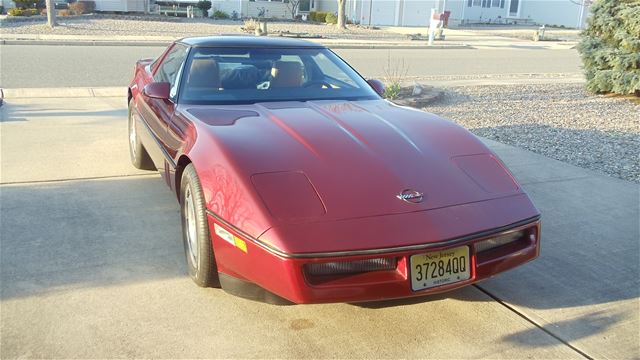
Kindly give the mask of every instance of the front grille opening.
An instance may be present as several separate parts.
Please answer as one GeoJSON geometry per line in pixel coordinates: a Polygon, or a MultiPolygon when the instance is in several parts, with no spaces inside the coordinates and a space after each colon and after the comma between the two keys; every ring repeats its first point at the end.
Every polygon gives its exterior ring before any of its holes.
{"type": "Polygon", "coordinates": [[[495,249],[507,245],[522,242],[527,242],[532,231],[531,232],[529,228],[524,230],[516,231],[511,232],[487,239],[478,242],[474,244],[476,252],[480,253],[495,249]]]}
{"type": "Polygon", "coordinates": [[[319,276],[342,275],[362,273],[377,271],[395,270],[397,266],[397,259],[394,257],[389,257],[387,258],[377,258],[361,260],[321,263],[315,263],[305,264],[304,267],[306,274],[312,276],[319,276]]]}

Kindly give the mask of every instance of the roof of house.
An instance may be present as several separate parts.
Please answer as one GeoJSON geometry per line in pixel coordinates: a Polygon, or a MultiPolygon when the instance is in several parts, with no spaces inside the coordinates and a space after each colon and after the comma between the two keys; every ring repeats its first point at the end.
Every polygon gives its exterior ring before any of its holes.
{"type": "Polygon", "coordinates": [[[187,37],[177,41],[193,47],[258,47],[281,48],[325,48],[320,44],[303,40],[286,38],[262,37],[246,35],[215,35],[217,36],[197,37],[187,37]]]}

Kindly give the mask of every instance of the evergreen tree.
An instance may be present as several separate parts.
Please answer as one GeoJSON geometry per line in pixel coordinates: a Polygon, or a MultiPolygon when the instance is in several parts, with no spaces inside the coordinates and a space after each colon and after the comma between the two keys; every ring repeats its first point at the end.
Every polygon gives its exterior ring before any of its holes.
{"type": "Polygon", "coordinates": [[[640,97],[640,0],[595,0],[591,8],[592,14],[588,20],[587,27],[582,34],[582,39],[578,49],[582,56],[587,80],[587,89],[592,92],[603,93],[635,94],[640,97]]]}

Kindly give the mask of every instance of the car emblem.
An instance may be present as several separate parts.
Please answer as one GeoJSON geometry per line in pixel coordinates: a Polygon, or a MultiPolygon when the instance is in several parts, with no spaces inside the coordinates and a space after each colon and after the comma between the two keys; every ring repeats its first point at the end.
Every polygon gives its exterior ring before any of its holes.
{"type": "Polygon", "coordinates": [[[407,189],[403,190],[400,194],[396,195],[397,198],[406,202],[417,204],[417,203],[421,203],[424,199],[424,193],[415,190],[407,189]]]}

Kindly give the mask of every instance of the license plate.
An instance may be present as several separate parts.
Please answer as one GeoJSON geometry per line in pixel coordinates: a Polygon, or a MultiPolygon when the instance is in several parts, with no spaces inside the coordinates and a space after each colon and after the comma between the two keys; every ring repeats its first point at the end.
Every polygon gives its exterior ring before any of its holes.
{"type": "Polygon", "coordinates": [[[466,280],[470,278],[469,246],[465,246],[456,248],[414,255],[410,257],[410,270],[412,289],[415,291],[444,285],[458,282],[466,280]]]}

